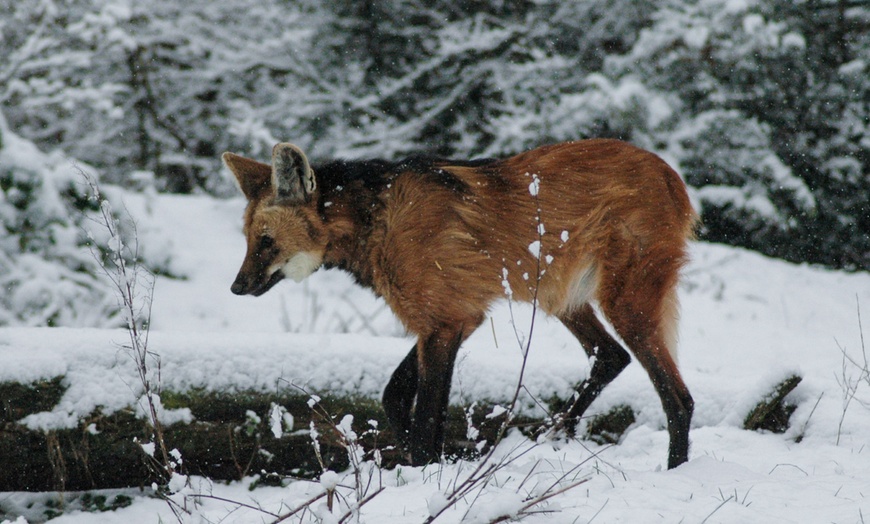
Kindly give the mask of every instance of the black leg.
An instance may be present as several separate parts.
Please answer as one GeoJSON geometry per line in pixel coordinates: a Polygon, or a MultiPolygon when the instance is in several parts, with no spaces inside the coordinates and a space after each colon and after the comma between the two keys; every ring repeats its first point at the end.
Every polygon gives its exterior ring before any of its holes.
{"type": "Polygon", "coordinates": [[[631,349],[634,355],[647,372],[660,399],[666,416],[670,441],[668,459],[668,469],[674,468],[688,460],[690,426],[694,405],[692,397],[682,378],[676,363],[667,346],[673,343],[666,334],[669,330],[664,317],[660,326],[637,321],[644,318],[655,318],[654,315],[644,315],[637,312],[625,301],[622,308],[611,307],[611,311],[604,309],[617,332],[631,349]],[[620,313],[611,314],[614,309],[620,313]]]}
{"type": "Polygon", "coordinates": [[[411,456],[413,465],[421,465],[439,460],[443,445],[449,397],[454,363],[458,349],[465,337],[462,332],[454,329],[441,329],[420,341],[418,346],[419,370],[418,392],[411,435],[411,456]]]}
{"type": "Polygon", "coordinates": [[[653,358],[645,359],[638,358],[647,370],[655,388],[659,395],[666,415],[670,441],[668,460],[668,469],[672,469],[688,461],[690,425],[694,406],[693,399],[678,373],[674,375],[675,366],[669,355],[662,360],[653,354],[653,358]]]}
{"type": "Polygon", "coordinates": [[[411,423],[411,413],[418,386],[418,362],[417,349],[415,345],[394,372],[383,394],[382,401],[388,421],[396,433],[397,439],[400,445],[406,449],[410,446],[411,423]]]}
{"type": "Polygon", "coordinates": [[[567,431],[572,432],[576,423],[599,394],[631,361],[629,354],[605,329],[596,316],[591,306],[588,304],[559,317],[562,322],[580,342],[588,356],[594,359],[589,377],[577,387],[577,396],[566,408],[564,424],[567,431]]]}

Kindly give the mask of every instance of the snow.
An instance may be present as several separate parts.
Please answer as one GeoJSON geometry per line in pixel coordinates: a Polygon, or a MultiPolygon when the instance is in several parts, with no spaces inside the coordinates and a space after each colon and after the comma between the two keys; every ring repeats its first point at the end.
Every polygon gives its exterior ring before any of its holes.
{"type": "Polygon", "coordinates": [[[327,490],[335,490],[341,479],[337,473],[329,470],[322,472],[319,481],[323,488],[327,490]]]}
{"type": "Polygon", "coordinates": [[[151,442],[149,443],[140,443],[140,445],[144,453],[150,457],[154,457],[155,447],[155,443],[151,442]]]}
{"type": "Polygon", "coordinates": [[[683,36],[685,43],[691,47],[700,50],[707,43],[710,31],[709,27],[697,26],[689,29],[683,36]]]}
{"type": "MultiPolygon", "coordinates": [[[[673,471],[664,470],[668,441],[663,410],[646,374],[635,361],[600,395],[589,415],[627,403],[638,417],[617,445],[558,440],[531,441],[511,431],[491,458],[504,464],[485,485],[452,503],[449,495],[479,464],[463,461],[379,472],[370,462],[361,466],[373,480],[367,495],[384,488],[358,510],[360,523],[418,523],[441,511],[435,522],[487,522],[501,515],[513,515],[525,522],[859,522],[870,509],[870,412],[870,382],[844,355],[863,363],[859,308],[864,326],[870,326],[870,276],[787,263],[735,248],[696,242],[681,287],[681,371],[696,401],[689,462],[673,471]],[[740,425],[748,412],[776,383],[795,372],[804,379],[788,398],[797,406],[786,434],[745,431],[740,425]],[[570,489],[524,511],[527,500],[578,483],[570,489]],[[847,404],[846,385],[854,387],[855,401],[847,404]]],[[[287,282],[260,298],[234,297],[228,290],[244,254],[241,199],[220,201],[200,196],[127,195],[126,204],[137,217],[143,246],[153,238],[181,280],[157,278],[149,347],[159,357],[161,386],[166,390],[271,391],[295,384],[312,393],[336,392],[379,398],[391,372],[413,344],[380,302],[340,273],[319,271],[302,284],[287,282]]],[[[0,381],[28,382],[62,376],[67,389],[57,406],[19,421],[34,429],[72,427],[98,407],[106,413],[136,405],[142,395],[132,358],[122,345],[130,339],[121,329],[0,328],[0,381]]],[[[485,326],[468,339],[458,357],[451,401],[466,406],[485,399],[505,407],[514,393],[523,354],[517,340],[532,339],[519,411],[542,415],[535,399],[569,395],[573,384],[587,375],[589,364],[574,338],[554,320],[541,316],[530,334],[531,309],[503,303],[493,309],[485,326]]],[[[252,479],[226,484],[178,474],[172,478],[173,501],[202,494],[184,522],[255,522],[275,520],[255,507],[278,515],[320,494],[327,485],[339,491],[333,512],[315,503],[302,521],[338,521],[356,499],[353,472],[337,472],[314,482],[296,481],[285,487],[248,488],[252,479]]],[[[131,495],[134,503],[113,512],[93,513],[71,508],[52,522],[75,524],[177,521],[169,506],[146,491],[111,491],[131,495]]],[[[45,494],[2,493],[0,504],[9,523],[39,520],[28,506],[45,494]]],[[[276,406],[255,415],[269,420],[273,432],[292,431],[293,422],[276,406]]],[[[368,427],[344,413],[341,426],[349,436],[368,427]]],[[[184,423],[193,417],[184,411],[166,414],[184,423]]]]}
{"type": "Polygon", "coordinates": [[[841,66],[838,70],[840,74],[845,76],[854,75],[864,75],[867,68],[867,65],[865,61],[861,59],[857,59],[846,63],[841,66]]]}
{"type": "Polygon", "coordinates": [[[782,35],[782,43],[783,47],[789,47],[794,48],[799,50],[803,50],[807,47],[805,38],[800,34],[794,32],[790,32],[782,35]]]}
{"type": "Polygon", "coordinates": [[[295,423],[293,415],[287,412],[286,408],[275,403],[271,403],[269,415],[270,429],[274,437],[277,439],[281,438],[285,432],[292,432],[295,423]]]}
{"type": "MultiPolygon", "coordinates": [[[[529,192],[531,196],[536,197],[538,196],[540,189],[540,180],[536,174],[532,175],[533,180],[529,185],[529,192]]],[[[528,176],[528,173],[525,174],[528,176]]]]}

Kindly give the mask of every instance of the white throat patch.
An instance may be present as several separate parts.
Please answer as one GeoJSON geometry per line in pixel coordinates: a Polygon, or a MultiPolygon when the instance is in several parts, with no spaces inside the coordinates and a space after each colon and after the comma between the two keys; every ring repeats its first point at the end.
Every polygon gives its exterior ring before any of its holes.
{"type": "Polygon", "coordinates": [[[295,255],[280,269],[286,277],[298,282],[302,281],[320,267],[322,261],[320,256],[311,252],[300,252],[295,255]]]}

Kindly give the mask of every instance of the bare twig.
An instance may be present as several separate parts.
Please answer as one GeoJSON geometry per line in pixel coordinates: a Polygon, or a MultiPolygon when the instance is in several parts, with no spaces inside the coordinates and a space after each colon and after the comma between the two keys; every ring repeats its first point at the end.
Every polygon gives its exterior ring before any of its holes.
{"type": "Polygon", "coordinates": [[[821,392],[809,414],[803,424],[799,433],[796,435],[795,440],[796,442],[800,442],[803,438],[806,433],[806,430],[810,421],[824,394],[825,391],[821,392]]]}
{"type": "Polygon", "coordinates": [[[140,264],[138,238],[135,222],[127,214],[131,231],[129,240],[121,229],[121,222],[116,216],[110,203],[103,195],[95,178],[79,169],[99,207],[97,218],[89,217],[108,234],[106,253],[101,253],[93,236],[89,230],[88,235],[92,241],[91,252],[95,260],[115,289],[120,314],[125,323],[129,344],[120,346],[128,351],[135,365],[142,390],[148,421],[154,433],[152,439],[159,449],[159,458],[148,452],[146,461],[152,473],[158,478],[163,487],[157,492],[167,503],[180,523],[182,513],[190,513],[186,508],[170,498],[169,485],[181,466],[181,461],[175,462],[165,440],[163,426],[159,418],[160,364],[159,356],[148,348],[155,276],[140,264]],[[153,370],[150,365],[151,360],[157,364],[153,370]]]}
{"type": "Polygon", "coordinates": [[[276,523],[282,522],[307,509],[313,504],[327,495],[326,491],[306,501],[289,512],[285,514],[277,516],[277,519],[273,521],[273,524],[278,524],[276,523]]]}
{"type": "Polygon", "coordinates": [[[204,494],[192,494],[191,497],[199,499],[210,499],[233,504],[239,507],[255,510],[255,511],[277,518],[281,518],[281,516],[277,514],[264,509],[262,507],[256,506],[217,496],[204,494]]]}
{"type": "Polygon", "coordinates": [[[716,513],[722,507],[728,502],[732,500],[735,497],[732,495],[727,498],[722,500],[722,502],[709,514],[701,521],[701,524],[703,524],[709,520],[712,515],[716,513]]]}
{"type": "Polygon", "coordinates": [[[379,489],[367,496],[361,500],[353,507],[344,514],[339,520],[339,524],[346,522],[354,513],[358,512],[361,507],[369,502],[382,492],[386,488],[380,487],[379,489]]]}
{"type": "MultiPolygon", "coordinates": [[[[352,429],[353,415],[347,415],[337,424],[334,419],[320,402],[320,397],[309,392],[299,385],[290,382],[290,386],[310,397],[309,407],[320,419],[326,423],[339,438],[341,445],[346,449],[354,481],[352,486],[340,485],[336,484],[335,487],[327,487],[322,496],[327,496],[327,508],[331,513],[337,496],[341,503],[345,504],[351,509],[338,522],[343,522],[355,513],[366,503],[383,491],[382,477],[378,474],[378,486],[374,493],[369,494],[375,474],[370,470],[368,478],[364,479],[365,452],[363,451],[357,435],[352,429]],[[339,487],[353,492],[356,502],[352,502],[335,488],[339,487]]],[[[318,440],[320,436],[312,420],[310,424],[313,447],[319,463],[324,473],[331,473],[327,468],[322,457],[318,440]]],[[[376,461],[376,467],[380,467],[380,456],[376,448],[372,454],[376,461]]],[[[378,434],[377,426],[373,425],[372,429],[367,430],[364,434],[378,434]]]]}
{"type": "Polygon", "coordinates": [[[867,403],[861,401],[857,396],[860,385],[864,383],[870,386],[870,358],[867,354],[864,338],[859,299],[856,294],[856,310],[858,322],[861,351],[861,363],[850,355],[848,351],[835,340],[842,355],[841,375],[836,378],[843,392],[843,404],[841,416],[838,425],[836,444],[839,445],[842,434],[842,429],[848,409],[853,399],[866,408],[870,408],[867,403]],[[857,377],[848,373],[850,366],[858,371],[857,377]]]}
{"type": "Polygon", "coordinates": [[[519,509],[515,515],[503,515],[489,522],[492,524],[514,519],[519,516],[523,516],[529,514],[530,509],[554,497],[564,493],[581,485],[589,481],[588,477],[570,484],[556,491],[548,491],[544,494],[529,501],[519,509]]]}
{"type": "Polygon", "coordinates": [[[604,509],[609,502],[609,498],[605,500],[605,501],[595,514],[587,521],[587,524],[591,524],[594,520],[604,509]]]}
{"type": "Polygon", "coordinates": [[[809,477],[809,472],[808,474],[805,470],[798,466],[794,464],[784,463],[778,463],[769,471],[769,475],[773,473],[777,468],[782,467],[789,467],[794,468],[801,472],[806,476],[809,477]]]}

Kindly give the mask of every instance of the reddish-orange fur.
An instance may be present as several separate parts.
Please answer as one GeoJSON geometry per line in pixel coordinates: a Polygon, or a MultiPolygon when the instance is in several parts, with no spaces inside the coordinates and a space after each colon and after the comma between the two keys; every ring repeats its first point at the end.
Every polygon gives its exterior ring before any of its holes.
{"type": "MultiPolygon", "coordinates": [[[[537,300],[543,310],[561,319],[593,355],[602,347],[605,360],[598,391],[628,362],[623,350],[601,327],[587,303],[594,301],[654,380],[669,418],[672,442],[669,467],[686,460],[691,399],[674,362],[678,308],[675,288],[697,218],[679,176],[656,155],[616,140],[586,140],[543,147],[486,165],[432,161],[434,173],[401,167],[380,188],[364,195],[350,188],[336,190],[314,172],[318,187],[310,194],[300,193],[295,200],[278,202],[274,194],[275,176],[267,165],[226,153],[224,157],[250,201],[246,216],[248,255],[233,291],[250,292],[266,275],[253,276],[260,236],[267,232],[280,248],[273,268],[303,250],[325,265],[346,269],[384,298],[406,328],[421,338],[388,387],[384,401],[402,426],[408,424],[411,400],[417,396],[417,417],[423,411],[434,419],[408,428],[411,450],[433,444],[414,442],[431,429],[439,440],[453,360],[460,343],[479,326],[492,302],[506,297],[505,279],[515,300],[537,300]],[[373,212],[361,221],[358,198],[370,199],[373,212]],[[529,248],[540,241],[539,258],[529,248]]],[[[414,454],[416,462],[431,459],[431,449],[414,454]]],[[[597,391],[582,402],[592,402],[597,391]]]]}

